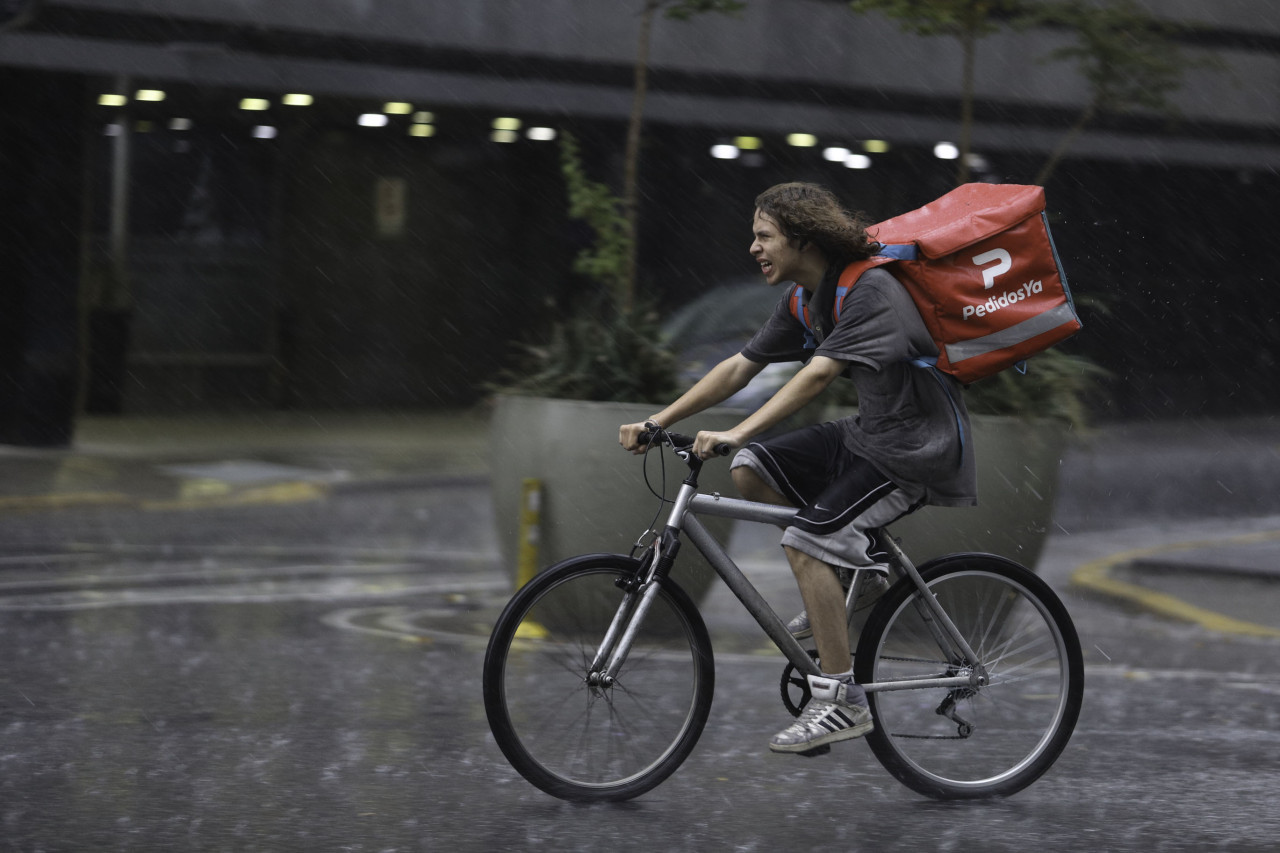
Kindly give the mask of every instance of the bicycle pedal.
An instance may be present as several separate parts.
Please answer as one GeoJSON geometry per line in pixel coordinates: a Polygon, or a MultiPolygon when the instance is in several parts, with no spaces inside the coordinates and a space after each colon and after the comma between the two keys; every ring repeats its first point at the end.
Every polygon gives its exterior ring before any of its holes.
{"type": "Polygon", "coordinates": [[[828,744],[822,744],[806,751],[795,753],[796,755],[810,758],[828,754],[831,750],[831,746],[828,744]]]}

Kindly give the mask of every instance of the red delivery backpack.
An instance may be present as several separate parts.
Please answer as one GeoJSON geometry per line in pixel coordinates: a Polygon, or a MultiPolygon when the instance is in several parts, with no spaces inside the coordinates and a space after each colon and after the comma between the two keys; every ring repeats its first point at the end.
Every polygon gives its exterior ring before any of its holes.
{"type": "MultiPolygon", "coordinates": [[[[893,264],[892,272],[909,292],[939,350],[936,368],[968,384],[1011,367],[1075,334],[1081,327],[1047,224],[1044,192],[1041,186],[971,183],[959,187],[926,206],[869,227],[867,233],[881,244],[877,256],[850,264],[840,276],[834,310],[837,320],[842,301],[862,273],[875,266],[893,264]]],[[[808,327],[806,306],[801,306],[798,291],[791,300],[792,312],[808,327]]]]}

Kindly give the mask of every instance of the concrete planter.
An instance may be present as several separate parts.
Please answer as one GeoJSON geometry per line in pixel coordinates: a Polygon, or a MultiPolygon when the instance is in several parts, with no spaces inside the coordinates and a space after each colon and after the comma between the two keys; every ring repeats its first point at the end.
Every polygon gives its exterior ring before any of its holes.
{"type": "MultiPolygon", "coordinates": [[[[983,551],[1005,556],[1034,570],[1051,523],[1060,463],[1066,447],[1070,426],[1062,420],[976,415],[971,417],[976,456],[979,506],[974,508],[925,507],[892,526],[893,533],[901,538],[904,550],[918,564],[936,556],[961,551],[983,551]]],[[[850,410],[828,412],[828,417],[839,417],[850,410]]]]}
{"type": "MultiPolygon", "coordinates": [[[[568,557],[594,552],[627,553],[658,511],[659,503],[645,484],[642,459],[623,452],[616,443],[617,426],[649,415],[653,407],[645,404],[601,403],[503,395],[498,401],[491,423],[490,443],[494,508],[502,562],[516,584],[522,480],[535,477],[543,483],[538,565],[542,569],[568,557]]],[[[934,556],[961,551],[985,551],[1003,555],[1034,569],[1051,521],[1060,463],[1068,435],[1067,424],[1054,420],[975,415],[972,420],[978,465],[979,508],[925,508],[893,526],[908,553],[918,564],[934,556]]],[[[677,564],[677,579],[696,600],[708,590],[715,574],[691,545],[686,545],[677,564]]],[[[739,410],[713,409],[690,421],[690,429],[727,429],[739,423],[744,414],[739,410]]],[[[704,490],[736,496],[726,461],[706,465],[701,480],[704,490]]],[[[667,497],[673,497],[686,470],[679,460],[667,456],[667,497]]],[[[734,521],[709,517],[702,519],[714,535],[725,542],[734,521]]],[[[662,474],[655,457],[649,459],[649,479],[658,489],[662,474]]],[[[827,412],[835,418],[846,412],[827,412]]]]}
{"type": "MultiPolygon", "coordinates": [[[[541,518],[538,564],[542,569],[568,557],[595,552],[626,553],[654,519],[660,503],[645,484],[642,458],[625,453],[616,442],[620,424],[637,421],[652,413],[654,405],[627,403],[603,403],[516,396],[500,396],[491,423],[490,439],[494,506],[501,557],[512,578],[516,579],[522,480],[535,477],[542,482],[541,518]]],[[[693,546],[685,546],[676,566],[677,580],[695,598],[705,592],[715,575],[693,546]]],[[[703,489],[735,496],[726,459],[706,465],[700,479],[703,489]]],[[[743,411],[713,408],[690,421],[690,429],[728,429],[742,420],[743,411]]],[[[680,460],[666,456],[666,497],[673,498],[687,471],[680,460]]],[[[703,521],[716,537],[727,536],[732,520],[707,518],[703,521]]],[[[656,490],[661,487],[662,472],[655,453],[648,460],[649,479],[656,490]]]]}

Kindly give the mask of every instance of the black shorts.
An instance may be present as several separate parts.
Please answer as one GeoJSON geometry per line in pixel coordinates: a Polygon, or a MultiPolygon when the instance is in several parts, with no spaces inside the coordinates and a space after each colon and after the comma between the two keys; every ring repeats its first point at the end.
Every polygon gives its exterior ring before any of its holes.
{"type": "Polygon", "coordinates": [[[837,424],[827,423],[806,427],[761,441],[747,443],[734,465],[750,467],[800,511],[782,541],[834,564],[855,566],[882,562],[879,555],[866,553],[870,541],[862,532],[894,522],[923,504],[923,492],[903,489],[864,458],[844,447],[837,424]]]}

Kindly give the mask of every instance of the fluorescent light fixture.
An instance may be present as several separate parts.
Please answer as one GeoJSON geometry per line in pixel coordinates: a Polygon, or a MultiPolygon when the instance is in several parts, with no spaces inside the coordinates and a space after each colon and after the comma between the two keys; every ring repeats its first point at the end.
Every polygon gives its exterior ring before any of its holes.
{"type": "Polygon", "coordinates": [[[309,106],[314,103],[314,99],[312,95],[301,93],[292,93],[283,95],[281,102],[282,104],[290,106],[309,106]]]}
{"type": "Polygon", "coordinates": [[[164,91],[152,89],[142,89],[135,92],[135,99],[139,101],[157,102],[165,100],[166,94],[164,91]]]}
{"type": "Polygon", "coordinates": [[[388,102],[384,104],[383,111],[388,114],[401,115],[407,115],[413,112],[413,108],[411,104],[404,102],[388,102]]]}
{"type": "Polygon", "coordinates": [[[843,163],[848,159],[851,153],[849,149],[844,147],[829,147],[823,150],[823,158],[831,162],[838,162],[843,163]]]}
{"type": "Polygon", "coordinates": [[[739,136],[734,139],[734,145],[741,150],[746,151],[751,151],[760,150],[763,146],[763,142],[759,137],[745,136],[739,136]]]}
{"type": "Polygon", "coordinates": [[[434,122],[435,118],[434,113],[427,111],[420,111],[413,114],[412,121],[419,124],[430,124],[434,122]]]}
{"type": "Polygon", "coordinates": [[[867,169],[871,167],[872,161],[870,157],[864,154],[850,154],[844,161],[845,167],[853,169],[867,169]]]}
{"type": "Polygon", "coordinates": [[[254,138],[263,139],[271,139],[275,138],[277,134],[277,129],[273,126],[261,125],[255,127],[252,134],[254,138]]]}
{"type": "Polygon", "coordinates": [[[516,131],[512,129],[494,129],[490,135],[491,141],[499,143],[512,143],[518,141],[518,135],[516,131]]]}
{"type": "Polygon", "coordinates": [[[737,146],[728,144],[717,144],[712,147],[710,151],[712,157],[718,159],[726,160],[737,159],[740,155],[741,151],[737,146]]]}
{"type": "Polygon", "coordinates": [[[382,127],[387,125],[389,120],[386,114],[380,113],[366,113],[360,115],[358,119],[358,125],[366,127],[382,127]]]}
{"type": "Polygon", "coordinates": [[[191,130],[194,124],[190,118],[176,117],[169,120],[168,126],[170,130],[181,131],[191,130]]]}
{"type": "Polygon", "coordinates": [[[99,96],[97,103],[102,106],[108,106],[117,107],[127,105],[128,101],[127,96],[107,93],[99,96]]]}
{"type": "Polygon", "coordinates": [[[537,141],[553,141],[557,136],[555,128],[545,127],[531,127],[526,131],[526,135],[529,139],[537,141]]]}
{"type": "Polygon", "coordinates": [[[493,119],[492,128],[496,131],[517,131],[521,128],[522,124],[520,120],[516,118],[506,117],[501,117],[493,119]]]}
{"type": "Polygon", "coordinates": [[[270,101],[260,98],[245,98],[240,101],[239,109],[250,111],[264,111],[270,108],[270,101]]]}
{"type": "Polygon", "coordinates": [[[812,147],[816,146],[818,141],[816,135],[805,133],[791,133],[786,138],[787,143],[795,147],[812,147]]]}
{"type": "Polygon", "coordinates": [[[415,137],[432,137],[435,133],[435,126],[428,124],[412,124],[408,130],[408,134],[415,137]]]}
{"type": "Polygon", "coordinates": [[[866,140],[862,143],[864,151],[870,154],[880,154],[887,153],[890,149],[890,145],[886,140],[874,139],[866,140]]]}
{"type": "Polygon", "coordinates": [[[959,158],[959,149],[953,143],[947,142],[939,142],[934,146],[933,153],[936,158],[944,160],[954,160],[959,158]]]}

